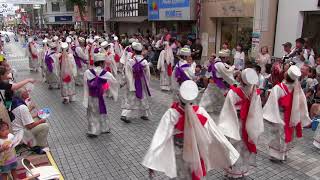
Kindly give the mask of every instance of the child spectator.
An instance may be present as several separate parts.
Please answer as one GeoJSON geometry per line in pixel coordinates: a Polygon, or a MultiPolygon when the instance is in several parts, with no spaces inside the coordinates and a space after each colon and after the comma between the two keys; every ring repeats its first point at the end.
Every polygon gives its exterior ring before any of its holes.
{"type": "Polygon", "coordinates": [[[1,120],[0,121],[0,175],[1,179],[6,180],[8,179],[9,175],[10,172],[14,179],[17,179],[16,166],[17,168],[17,159],[15,151],[13,145],[14,135],[10,133],[9,132],[9,125],[5,122],[1,120]]]}

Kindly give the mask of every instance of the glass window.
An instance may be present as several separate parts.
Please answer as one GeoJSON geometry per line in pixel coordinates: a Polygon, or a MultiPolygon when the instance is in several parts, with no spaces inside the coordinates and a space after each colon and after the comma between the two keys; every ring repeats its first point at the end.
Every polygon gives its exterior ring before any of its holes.
{"type": "Polygon", "coordinates": [[[74,11],[74,6],[70,3],[66,3],[66,11],[71,12],[69,11],[74,11]]]}
{"type": "Polygon", "coordinates": [[[55,12],[59,12],[60,10],[60,6],[59,2],[52,2],[52,11],[55,12]]]}

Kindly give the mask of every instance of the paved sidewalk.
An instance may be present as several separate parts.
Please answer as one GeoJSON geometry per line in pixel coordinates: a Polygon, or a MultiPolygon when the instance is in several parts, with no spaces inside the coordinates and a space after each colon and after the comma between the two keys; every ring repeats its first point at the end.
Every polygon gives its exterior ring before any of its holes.
{"type": "MultiPolygon", "coordinates": [[[[69,105],[63,105],[59,90],[48,91],[46,84],[40,83],[36,84],[32,93],[32,97],[39,107],[48,107],[52,109],[52,115],[48,121],[50,124],[49,145],[55,159],[66,180],[94,179],[109,180],[126,180],[130,179],[141,180],[148,179],[148,171],[140,163],[150,144],[151,139],[161,117],[168,107],[171,100],[171,94],[160,92],[157,79],[151,83],[151,92],[153,96],[151,103],[152,110],[153,115],[150,121],[144,121],[139,119],[135,120],[130,124],[124,124],[120,119],[120,103],[121,97],[118,102],[109,101],[107,105],[109,117],[112,123],[112,129],[110,134],[104,134],[95,139],[87,138],[86,133],[87,127],[86,112],[81,104],[82,88],[78,88],[78,101],[69,105]]],[[[246,179],[297,179],[301,180],[312,179],[320,179],[320,152],[312,144],[313,132],[308,129],[304,131],[304,138],[290,154],[287,162],[282,164],[276,164],[269,161],[266,149],[266,142],[265,133],[261,138],[257,159],[257,172],[246,179]]],[[[19,78],[32,77],[41,79],[39,74],[29,72],[27,59],[21,56],[22,47],[16,46],[9,46],[7,49],[10,56],[15,57],[12,63],[13,67],[17,69],[19,78]]],[[[223,171],[211,171],[207,179],[224,179],[223,171]]],[[[157,173],[155,179],[168,179],[162,173],[157,173]]],[[[268,131],[268,124],[265,130],[268,131]]]]}

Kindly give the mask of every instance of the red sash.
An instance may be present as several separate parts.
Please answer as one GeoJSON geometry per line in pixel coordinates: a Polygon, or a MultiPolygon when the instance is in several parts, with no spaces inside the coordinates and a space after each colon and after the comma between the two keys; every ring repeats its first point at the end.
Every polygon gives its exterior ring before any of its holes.
{"type": "Polygon", "coordinates": [[[278,102],[280,107],[282,107],[284,110],[284,119],[285,123],[284,127],[285,141],[287,143],[291,142],[293,138],[292,137],[295,129],[296,133],[296,136],[299,138],[303,137],[302,136],[302,127],[301,122],[296,125],[298,126],[294,127],[290,127],[290,122],[291,114],[293,99],[293,91],[290,93],[287,86],[285,84],[281,83],[279,83],[278,86],[287,93],[286,94],[286,95],[280,98],[279,98],[278,102]]]}
{"type": "MultiPolygon", "coordinates": [[[[184,111],[180,106],[178,102],[174,102],[171,107],[172,108],[179,112],[180,116],[178,121],[175,126],[175,130],[176,129],[182,132],[184,131],[184,127],[185,115],[184,111]]],[[[197,116],[200,122],[203,126],[206,124],[207,120],[208,119],[204,116],[200,114],[197,114],[197,116]]],[[[206,176],[206,168],[204,162],[202,158],[200,158],[203,175],[204,176],[206,176]]],[[[193,171],[192,173],[192,180],[200,180],[200,176],[199,178],[193,171]]],[[[175,135],[176,137],[180,138],[184,138],[184,134],[182,133],[175,135]]],[[[193,109],[196,114],[197,110],[198,112],[199,106],[193,106],[193,109]]]]}
{"type": "Polygon", "coordinates": [[[167,73],[170,78],[172,75],[173,69],[171,64],[170,62],[167,66],[167,73]]]}
{"type": "Polygon", "coordinates": [[[92,66],[94,63],[93,58],[91,52],[92,46],[89,46],[89,64],[92,66]]]}
{"type": "Polygon", "coordinates": [[[107,65],[105,69],[106,71],[111,73],[111,68],[108,66],[107,65]]]}
{"type": "MultiPolygon", "coordinates": [[[[240,101],[235,104],[241,106],[240,111],[240,118],[242,125],[242,130],[241,128],[242,134],[242,138],[248,149],[250,153],[257,153],[257,149],[255,144],[251,141],[250,143],[246,127],[246,123],[249,110],[250,106],[250,101],[246,96],[242,90],[238,87],[230,86],[231,90],[237,94],[241,99],[240,101]]],[[[257,90],[257,94],[260,94],[260,90],[257,90]]]]}
{"type": "Polygon", "coordinates": [[[116,53],[114,59],[116,63],[120,62],[120,56],[117,54],[116,53]]]}
{"type": "Polygon", "coordinates": [[[38,57],[37,55],[32,53],[31,44],[34,45],[34,43],[29,43],[29,51],[33,59],[39,58],[38,57]]]}

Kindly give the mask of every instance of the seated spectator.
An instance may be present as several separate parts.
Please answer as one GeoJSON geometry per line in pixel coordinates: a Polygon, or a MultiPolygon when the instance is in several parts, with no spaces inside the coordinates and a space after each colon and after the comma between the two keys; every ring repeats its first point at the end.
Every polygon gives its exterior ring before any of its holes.
{"type": "Polygon", "coordinates": [[[205,88],[205,81],[204,83],[205,76],[205,72],[203,70],[201,65],[196,65],[195,72],[195,81],[199,88],[205,88]]]}
{"type": "Polygon", "coordinates": [[[49,130],[49,126],[44,119],[41,119],[37,121],[34,120],[27,105],[26,104],[25,99],[26,101],[29,97],[29,92],[24,88],[22,88],[16,92],[14,97],[13,97],[11,110],[15,117],[13,121],[12,120],[12,125],[13,135],[22,134],[22,141],[29,146],[34,147],[47,147],[47,138],[49,130]]]}

